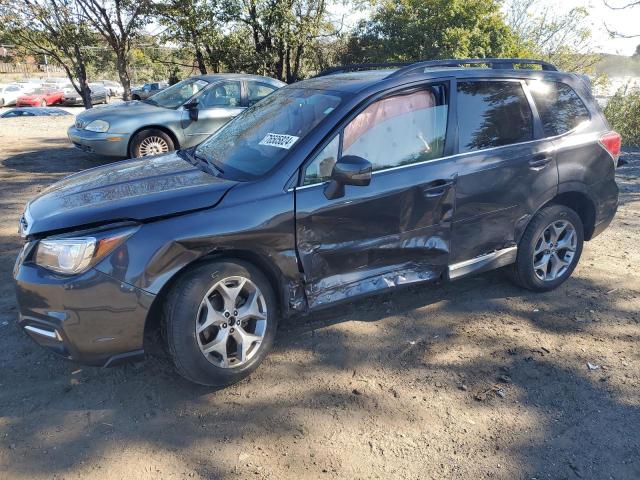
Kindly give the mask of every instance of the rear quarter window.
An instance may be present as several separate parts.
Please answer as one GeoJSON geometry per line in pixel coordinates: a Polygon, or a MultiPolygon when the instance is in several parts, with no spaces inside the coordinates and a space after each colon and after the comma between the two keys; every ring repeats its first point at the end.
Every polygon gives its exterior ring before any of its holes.
{"type": "Polygon", "coordinates": [[[477,150],[503,146],[533,140],[533,115],[520,81],[460,81],[457,86],[457,96],[459,151],[461,153],[477,150]]]}
{"type": "Polygon", "coordinates": [[[527,82],[528,86],[537,108],[543,125],[543,129],[546,136],[553,136],[560,135],[574,129],[582,123],[590,120],[590,115],[588,110],[583,102],[574,90],[568,85],[564,83],[536,80],[527,82]]]}

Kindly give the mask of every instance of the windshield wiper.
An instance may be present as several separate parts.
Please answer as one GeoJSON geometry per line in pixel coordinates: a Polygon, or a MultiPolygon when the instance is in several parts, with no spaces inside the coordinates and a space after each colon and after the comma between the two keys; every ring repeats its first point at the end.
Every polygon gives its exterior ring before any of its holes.
{"type": "Polygon", "coordinates": [[[199,164],[204,166],[212,175],[221,177],[224,173],[224,171],[206,158],[196,154],[194,149],[186,149],[184,150],[179,150],[177,153],[180,157],[188,161],[195,166],[199,164]]]}
{"type": "Polygon", "coordinates": [[[193,154],[194,158],[199,161],[204,162],[211,167],[217,171],[220,175],[221,177],[224,173],[224,170],[217,166],[213,161],[199,155],[194,151],[193,154]]]}
{"type": "Polygon", "coordinates": [[[142,102],[157,106],[158,105],[157,102],[149,98],[145,98],[147,99],[143,99],[142,102]]]}

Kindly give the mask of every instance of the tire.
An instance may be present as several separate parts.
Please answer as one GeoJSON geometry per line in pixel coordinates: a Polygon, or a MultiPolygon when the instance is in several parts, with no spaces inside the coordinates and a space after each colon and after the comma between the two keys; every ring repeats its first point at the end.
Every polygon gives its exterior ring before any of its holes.
{"type": "Polygon", "coordinates": [[[225,261],[221,260],[200,265],[182,275],[169,293],[163,307],[162,326],[169,353],[179,374],[190,381],[207,386],[221,387],[233,384],[248,376],[265,358],[272,346],[277,329],[278,309],[272,286],[263,274],[250,264],[240,261],[225,261]],[[237,321],[243,316],[243,322],[249,322],[242,327],[235,323],[234,312],[227,318],[223,312],[231,303],[224,303],[218,289],[220,285],[236,285],[241,278],[246,280],[240,291],[237,321]],[[244,361],[240,355],[241,349],[235,339],[244,337],[247,333],[254,336],[248,343],[244,361]],[[255,287],[261,295],[255,294],[253,298],[260,299],[250,303],[257,308],[244,310],[243,297],[249,298],[255,287]],[[220,345],[225,341],[224,351],[229,352],[225,361],[218,348],[210,353],[203,352],[213,344],[220,345]],[[210,299],[208,305],[212,307],[213,317],[217,325],[206,327],[210,319],[204,298],[210,299]],[[264,315],[264,324],[257,316],[250,319],[249,311],[264,315]],[[201,333],[196,332],[196,328],[205,328],[201,333]]]}
{"type": "Polygon", "coordinates": [[[132,95],[131,99],[134,100],[140,100],[140,97],[137,95],[132,95]]]}
{"type": "Polygon", "coordinates": [[[551,205],[540,210],[533,218],[527,227],[519,243],[516,261],[511,267],[510,276],[515,283],[524,288],[534,291],[541,292],[553,290],[569,278],[580,259],[584,241],[584,228],[580,217],[575,211],[565,205],[551,205]],[[565,244],[568,248],[560,248],[565,244]]]}
{"type": "Polygon", "coordinates": [[[163,154],[175,150],[174,142],[170,136],[164,131],[157,129],[147,129],[137,133],[132,140],[130,150],[131,156],[137,158],[145,156],[163,154]]]}

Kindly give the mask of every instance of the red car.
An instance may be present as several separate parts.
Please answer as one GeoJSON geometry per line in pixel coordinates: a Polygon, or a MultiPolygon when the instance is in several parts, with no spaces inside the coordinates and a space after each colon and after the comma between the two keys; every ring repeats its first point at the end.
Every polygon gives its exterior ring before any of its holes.
{"type": "Polygon", "coordinates": [[[16,104],[17,107],[28,106],[40,106],[42,107],[62,103],[64,92],[59,89],[55,89],[39,88],[28,94],[18,97],[16,104]]]}

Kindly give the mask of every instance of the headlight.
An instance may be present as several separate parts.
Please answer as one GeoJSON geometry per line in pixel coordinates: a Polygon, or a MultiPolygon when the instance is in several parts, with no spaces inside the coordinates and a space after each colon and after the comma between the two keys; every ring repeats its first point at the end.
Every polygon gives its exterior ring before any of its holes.
{"type": "Polygon", "coordinates": [[[101,132],[99,133],[107,132],[109,128],[109,123],[103,120],[94,120],[85,126],[85,130],[96,132],[101,132]]]}
{"type": "Polygon", "coordinates": [[[137,227],[121,229],[100,235],[71,238],[47,239],[42,240],[37,244],[34,260],[36,264],[52,271],[68,275],[81,273],[87,270],[90,266],[94,265],[130,237],[137,229],[137,227]]]}

